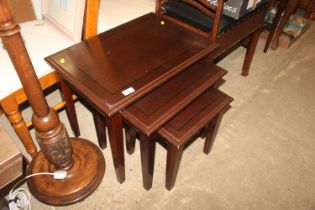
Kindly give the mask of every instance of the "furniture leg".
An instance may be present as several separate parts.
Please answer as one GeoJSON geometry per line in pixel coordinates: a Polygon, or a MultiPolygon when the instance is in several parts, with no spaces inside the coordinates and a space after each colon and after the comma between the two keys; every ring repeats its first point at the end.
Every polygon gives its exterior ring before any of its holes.
{"type": "Polygon", "coordinates": [[[136,130],[130,126],[128,125],[126,125],[125,128],[125,132],[126,148],[129,155],[130,153],[130,155],[134,153],[135,148],[136,134],[136,130]]]}
{"type": "Polygon", "coordinates": [[[207,129],[208,125],[206,125],[200,132],[200,138],[205,138],[206,136],[207,129]]]}
{"type": "Polygon", "coordinates": [[[106,117],[109,139],[110,142],[113,159],[115,169],[116,173],[116,177],[119,183],[121,183],[125,181],[125,173],[124,152],[123,138],[122,129],[122,118],[119,112],[111,117],[110,118],[106,117]]]}
{"type": "Polygon", "coordinates": [[[244,62],[242,70],[242,76],[246,76],[248,75],[250,66],[253,58],[258,41],[260,35],[261,29],[261,27],[254,32],[253,33],[251,36],[249,45],[246,51],[244,62]]]}
{"type": "Polygon", "coordinates": [[[279,40],[281,33],[282,33],[285,26],[290,17],[296,9],[298,5],[299,0],[289,0],[288,3],[287,8],[284,13],[283,17],[281,19],[278,27],[275,33],[275,35],[271,45],[271,49],[275,50],[277,49],[279,44],[279,40]]]}
{"type": "Polygon", "coordinates": [[[311,0],[307,6],[306,12],[304,16],[304,17],[309,19],[311,20],[315,20],[315,10],[314,12],[315,5],[315,1],[313,0],[312,1],[311,0]]]}
{"type": "Polygon", "coordinates": [[[178,172],[181,159],[183,150],[183,146],[181,146],[178,148],[175,146],[171,144],[169,144],[167,148],[167,154],[166,173],[166,180],[165,185],[168,190],[170,190],[174,187],[176,179],[178,172]]]}
{"type": "Polygon", "coordinates": [[[60,91],[64,101],[65,101],[66,112],[69,120],[70,125],[74,134],[76,137],[80,136],[80,131],[79,127],[76,113],[74,103],[73,96],[72,98],[73,93],[72,91],[62,79],[60,81],[60,91]]]}
{"type": "Polygon", "coordinates": [[[106,128],[105,130],[106,124],[105,118],[97,111],[95,109],[93,112],[93,118],[95,126],[97,136],[99,145],[102,149],[105,149],[107,147],[106,132],[106,128]]]}
{"type": "Polygon", "coordinates": [[[150,190],[152,186],[153,177],[154,169],[155,149],[155,139],[156,135],[155,135],[148,137],[142,134],[140,134],[140,144],[141,158],[142,172],[143,182],[143,186],[146,190],[150,190]]]}
{"type": "Polygon", "coordinates": [[[274,35],[276,29],[278,25],[280,19],[285,8],[286,4],[288,0],[280,0],[279,3],[279,5],[277,7],[277,11],[275,16],[273,20],[273,22],[269,31],[267,39],[265,45],[264,50],[265,54],[269,48],[274,35]]]}
{"type": "Polygon", "coordinates": [[[1,100],[1,106],[3,110],[13,127],[15,131],[25,148],[27,153],[33,158],[35,158],[37,154],[37,149],[29,132],[26,124],[18,108],[19,108],[18,104],[13,96],[9,96],[1,100]]]}
{"type": "Polygon", "coordinates": [[[222,114],[218,114],[220,115],[218,116],[208,124],[206,133],[206,137],[203,151],[205,154],[209,154],[212,149],[217,131],[222,118],[222,114]]]}

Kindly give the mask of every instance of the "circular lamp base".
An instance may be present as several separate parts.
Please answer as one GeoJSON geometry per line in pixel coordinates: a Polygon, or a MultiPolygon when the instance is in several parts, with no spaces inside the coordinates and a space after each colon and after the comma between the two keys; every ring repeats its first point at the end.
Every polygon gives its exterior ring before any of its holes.
{"type": "MultiPolygon", "coordinates": [[[[86,140],[77,138],[70,138],[73,150],[72,156],[74,164],[67,172],[67,178],[60,180],[56,180],[51,176],[44,175],[42,176],[34,176],[27,181],[28,186],[32,194],[41,202],[51,205],[68,205],[79,201],[85,198],[93,192],[94,192],[102,180],[105,170],[105,161],[102,153],[98,147],[92,143],[86,140]]],[[[32,174],[42,172],[53,172],[56,170],[54,165],[48,162],[41,151],[32,161],[28,169],[28,174],[32,174]]]]}

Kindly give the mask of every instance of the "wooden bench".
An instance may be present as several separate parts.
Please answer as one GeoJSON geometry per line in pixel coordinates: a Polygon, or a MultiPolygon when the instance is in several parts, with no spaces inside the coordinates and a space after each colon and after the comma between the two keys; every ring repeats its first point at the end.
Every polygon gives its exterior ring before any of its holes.
{"type": "Polygon", "coordinates": [[[133,153],[134,149],[136,134],[138,133],[140,141],[143,179],[143,187],[148,190],[152,187],[153,170],[154,166],[155,140],[157,139],[157,131],[172,118],[222,78],[226,71],[210,62],[207,60],[203,60],[198,63],[190,67],[182,73],[172,79],[152,92],[148,94],[122,112],[122,115],[127,122],[126,129],[126,141],[127,151],[129,154],[133,153]]]}
{"type": "Polygon", "coordinates": [[[267,2],[259,3],[256,8],[243,16],[236,20],[227,16],[222,14],[224,6],[224,0],[216,0],[216,7],[205,0],[180,0],[156,0],[156,13],[170,20],[212,40],[220,44],[220,49],[209,54],[209,58],[217,61],[221,59],[242,43],[243,43],[247,50],[245,56],[241,74],[246,77],[249,73],[249,70],[254,54],[262,27],[264,27],[264,19],[268,4],[267,2]],[[249,42],[245,42],[243,41],[249,37],[249,42]]]}

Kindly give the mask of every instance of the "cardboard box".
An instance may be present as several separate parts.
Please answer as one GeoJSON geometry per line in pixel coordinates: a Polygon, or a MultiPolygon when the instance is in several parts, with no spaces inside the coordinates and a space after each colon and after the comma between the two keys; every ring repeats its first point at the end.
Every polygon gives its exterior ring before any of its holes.
{"type": "Polygon", "coordinates": [[[1,146],[0,155],[0,189],[11,183],[13,181],[19,177],[23,174],[23,168],[22,166],[23,162],[22,155],[20,151],[9,135],[0,127],[0,148],[1,146]]]}
{"type": "MultiPolygon", "coordinates": [[[[238,19],[245,15],[267,0],[228,0],[224,2],[223,10],[223,14],[230,17],[234,19],[238,19]]],[[[217,0],[207,0],[209,3],[216,6],[217,4],[217,0]]]]}
{"type": "MultiPolygon", "coordinates": [[[[284,48],[288,48],[307,31],[310,26],[312,22],[298,15],[292,15],[290,19],[284,29],[279,39],[279,46],[284,48]]],[[[268,31],[264,31],[261,33],[261,37],[263,38],[267,38],[269,33],[268,31]]]]}
{"type": "Polygon", "coordinates": [[[14,16],[16,23],[21,23],[29,21],[37,19],[36,18],[35,13],[33,9],[33,6],[31,0],[9,0],[8,2],[10,6],[14,16]]]}

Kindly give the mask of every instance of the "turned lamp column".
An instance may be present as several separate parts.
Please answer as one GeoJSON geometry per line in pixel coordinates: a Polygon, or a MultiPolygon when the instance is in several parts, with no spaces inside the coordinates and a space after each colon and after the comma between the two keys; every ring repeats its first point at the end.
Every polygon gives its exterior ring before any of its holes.
{"type": "Polygon", "coordinates": [[[20,34],[20,28],[13,20],[13,16],[8,4],[7,0],[0,0],[0,35],[24,88],[33,112],[32,120],[35,130],[36,138],[42,151],[32,160],[27,173],[50,172],[57,170],[67,170],[67,177],[63,180],[55,180],[49,176],[40,176],[29,179],[28,184],[31,191],[36,198],[45,203],[55,205],[64,205],[73,203],[83,199],[95,190],[101,181],[105,171],[105,163],[104,158],[100,150],[93,144],[86,140],[75,138],[69,138],[68,134],[64,126],[59,120],[58,116],[54,110],[49,108],[41,89],[39,82],[28,54],[20,34]]]}

